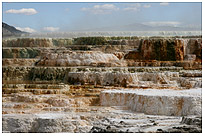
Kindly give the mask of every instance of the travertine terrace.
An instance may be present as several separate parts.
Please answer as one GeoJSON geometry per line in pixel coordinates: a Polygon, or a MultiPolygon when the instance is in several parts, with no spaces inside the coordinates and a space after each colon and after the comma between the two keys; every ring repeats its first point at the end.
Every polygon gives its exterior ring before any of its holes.
{"type": "Polygon", "coordinates": [[[3,121],[2,119],[3,132],[76,132],[147,132],[201,132],[202,96],[202,40],[201,36],[185,37],[82,37],[69,39],[63,38],[31,38],[3,39],[2,80],[2,93],[3,99],[2,111],[3,121]]]}

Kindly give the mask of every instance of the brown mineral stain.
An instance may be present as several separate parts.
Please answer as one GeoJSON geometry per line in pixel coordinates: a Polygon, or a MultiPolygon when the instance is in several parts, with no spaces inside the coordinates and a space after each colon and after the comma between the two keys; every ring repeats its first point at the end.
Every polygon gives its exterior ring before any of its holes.
{"type": "Polygon", "coordinates": [[[141,95],[137,96],[139,97],[138,100],[138,102],[142,104],[143,105],[144,105],[144,101],[141,95]]]}
{"type": "Polygon", "coordinates": [[[177,115],[180,115],[180,112],[182,112],[182,108],[184,103],[184,99],[182,98],[181,97],[178,101],[176,107],[177,105],[177,115]]]}
{"type": "Polygon", "coordinates": [[[163,104],[165,102],[163,102],[161,97],[159,97],[159,101],[163,104]]]}

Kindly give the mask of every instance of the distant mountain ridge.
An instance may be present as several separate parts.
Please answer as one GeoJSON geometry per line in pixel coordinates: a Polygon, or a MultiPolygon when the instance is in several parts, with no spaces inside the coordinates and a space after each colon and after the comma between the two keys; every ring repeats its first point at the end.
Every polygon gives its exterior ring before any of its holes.
{"type": "Polygon", "coordinates": [[[86,29],[82,31],[201,31],[201,27],[197,28],[185,27],[177,26],[179,27],[171,26],[154,26],[138,23],[133,23],[135,24],[121,25],[116,26],[102,27],[100,28],[86,29]]]}
{"type": "Polygon", "coordinates": [[[10,37],[15,36],[13,37],[18,36],[20,36],[24,35],[29,34],[29,33],[22,31],[19,30],[14,27],[7,24],[3,22],[2,23],[2,36],[5,37],[10,37]]]}

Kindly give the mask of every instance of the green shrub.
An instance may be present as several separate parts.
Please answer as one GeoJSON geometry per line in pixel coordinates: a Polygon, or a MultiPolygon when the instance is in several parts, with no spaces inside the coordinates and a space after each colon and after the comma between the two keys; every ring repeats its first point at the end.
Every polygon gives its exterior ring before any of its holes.
{"type": "Polygon", "coordinates": [[[77,38],[74,38],[73,44],[76,45],[107,45],[108,43],[108,38],[106,37],[81,37],[77,38]]]}
{"type": "Polygon", "coordinates": [[[29,58],[29,55],[26,49],[20,49],[18,58],[29,58]]]}
{"type": "Polygon", "coordinates": [[[52,39],[53,45],[56,46],[61,46],[66,47],[68,45],[72,45],[73,44],[73,40],[71,39],[52,39]]]}
{"type": "Polygon", "coordinates": [[[2,57],[5,58],[13,58],[13,54],[11,50],[12,49],[3,49],[2,52],[2,57]]]}
{"type": "MultiPolygon", "coordinates": [[[[21,48],[23,49],[13,50],[9,53],[11,54],[5,54],[8,56],[5,58],[11,57],[9,58],[13,58],[15,53],[16,55],[16,57],[19,58],[35,58],[35,57],[40,55],[40,50],[36,49],[28,48],[21,48]],[[9,56],[7,55],[11,55],[9,56]]],[[[4,52],[6,53],[5,50],[4,52]]]]}
{"type": "Polygon", "coordinates": [[[29,48],[28,47],[27,52],[29,56],[29,58],[35,58],[35,57],[40,55],[40,50],[36,49],[29,48]]]}

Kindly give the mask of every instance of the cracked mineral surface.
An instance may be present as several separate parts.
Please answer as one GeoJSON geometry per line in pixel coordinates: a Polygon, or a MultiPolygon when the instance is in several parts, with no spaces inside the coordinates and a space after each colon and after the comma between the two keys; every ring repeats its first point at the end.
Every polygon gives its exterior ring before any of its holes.
{"type": "Polygon", "coordinates": [[[3,47],[2,72],[2,128],[4,133],[24,132],[25,133],[34,132],[38,133],[43,132],[54,133],[58,132],[83,133],[154,133],[202,133],[202,40],[200,36],[196,37],[152,37],[122,38],[117,40],[110,37],[84,37],[65,39],[67,38],[30,38],[4,39],[2,43],[3,47]]]}

